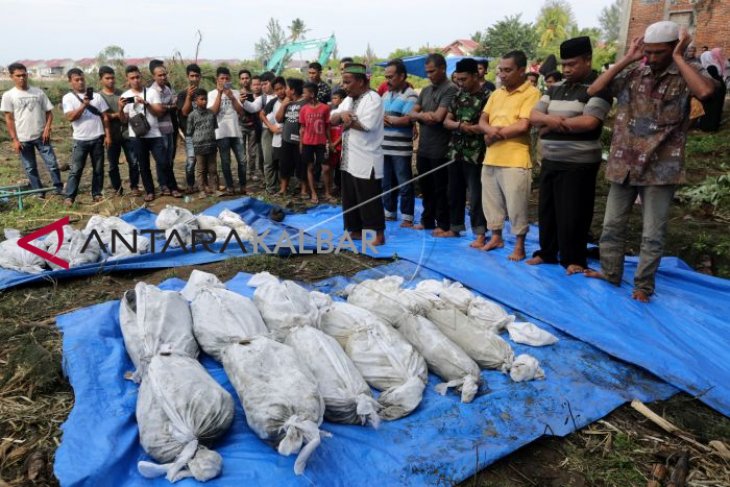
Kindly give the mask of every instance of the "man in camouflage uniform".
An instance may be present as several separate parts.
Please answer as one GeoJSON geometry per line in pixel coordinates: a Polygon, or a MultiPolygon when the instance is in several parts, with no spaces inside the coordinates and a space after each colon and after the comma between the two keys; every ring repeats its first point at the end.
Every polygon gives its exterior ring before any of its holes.
{"type": "Polygon", "coordinates": [[[479,126],[479,119],[491,92],[481,87],[477,62],[472,59],[463,59],[456,64],[455,79],[461,89],[453,99],[443,126],[452,132],[449,150],[449,157],[452,161],[448,167],[449,176],[448,191],[450,210],[450,229],[446,231],[437,228],[433,236],[444,237],[457,237],[465,228],[465,207],[468,194],[470,210],[470,225],[476,238],[471,247],[482,247],[485,243],[486,221],[482,208],[481,195],[481,179],[482,163],[485,151],[484,135],[479,126]]]}

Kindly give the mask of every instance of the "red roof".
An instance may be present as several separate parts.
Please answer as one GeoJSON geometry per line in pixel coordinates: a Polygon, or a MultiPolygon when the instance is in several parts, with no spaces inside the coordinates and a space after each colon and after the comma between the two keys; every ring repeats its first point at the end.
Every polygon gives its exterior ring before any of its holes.
{"type": "Polygon", "coordinates": [[[443,48],[442,51],[445,54],[451,54],[460,56],[472,54],[479,46],[478,43],[470,39],[458,39],[443,48]]]}

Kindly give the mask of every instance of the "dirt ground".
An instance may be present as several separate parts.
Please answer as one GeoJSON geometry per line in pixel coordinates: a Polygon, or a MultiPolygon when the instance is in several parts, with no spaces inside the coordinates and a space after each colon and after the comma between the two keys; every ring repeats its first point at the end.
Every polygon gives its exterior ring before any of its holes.
{"type": "MultiPolygon", "coordinates": [[[[55,315],[116,298],[140,280],[156,284],[170,277],[186,278],[193,269],[188,267],[141,273],[101,275],[67,281],[29,286],[0,293],[0,486],[56,485],[51,471],[54,451],[61,439],[60,427],[73,405],[73,391],[61,371],[61,337],[55,326],[55,315]]],[[[680,452],[689,451],[689,479],[686,486],[730,486],[730,462],[685,439],[665,432],[627,405],[598,422],[564,438],[546,437],[526,446],[463,482],[462,486],[556,486],[604,486],[619,487],[648,485],[654,464],[674,465],[680,452]]],[[[678,204],[673,208],[666,254],[680,256],[700,271],[730,277],[730,239],[724,214],[711,208],[678,204]]],[[[338,274],[349,275],[375,263],[365,258],[329,255],[283,258],[264,256],[230,260],[201,267],[225,280],[240,271],[255,272],[264,269],[287,278],[314,281],[338,274]]],[[[88,194],[81,193],[78,204],[69,211],[58,198],[27,198],[24,212],[16,211],[13,201],[0,203],[0,225],[26,231],[43,226],[66,214],[79,224],[94,214],[118,214],[143,205],[140,198],[114,197],[93,205],[88,194]]],[[[730,420],[705,406],[696,399],[681,394],[667,401],[648,405],[651,409],[683,430],[701,446],[717,439],[730,446],[730,420]]],[[[727,171],[726,161],[730,150],[730,127],[713,136],[694,134],[690,143],[688,165],[690,181],[694,184],[727,171]]],[[[5,134],[0,131],[0,186],[24,179],[17,157],[12,154],[5,134]]],[[[68,161],[70,152],[68,123],[60,122],[54,132],[59,160],[68,161]]],[[[608,188],[600,176],[593,230],[598,237],[608,188]]],[[[259,183],[252,183],[249,189],[258,197],[297,210],[310,205],[295,198],[272,200],[263,194],[259,183]]],[[[629,254],[638,252],[640,221],[637,210],[631,220],[632,235],[628,243],[629,254]]],[[[195,199],[183,205],[197,211],[214,203],[214,198],[195,199]]],[[[148,206],[156,212],[167,204],[182,204],[181,200],[162,197],[148,206]]],[[[178,182],[184,182],[180,152],[177,167],[178,182]]],[[[87,192],[90,184],[87,167],[81,190],[87,192]]],[[[534,191],[530,209],[535,216],[537,195],[534,191]]],[[[41,176],[49,181],[44,167],[41,176]]],[[[123,178],[128,168],[121,166],[123,178]]]]}

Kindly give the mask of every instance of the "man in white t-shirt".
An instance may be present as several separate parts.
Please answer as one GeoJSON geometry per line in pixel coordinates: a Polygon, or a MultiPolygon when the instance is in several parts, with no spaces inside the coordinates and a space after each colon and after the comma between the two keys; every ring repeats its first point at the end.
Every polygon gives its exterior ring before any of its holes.
{"type": "Polygon", "coordinates": [[[241,194],[246,194],[246,160],[239,118],[246,112],[255,113],[261,110],[262,99],[261,97],[253,102],[245,101],[242,105],[238,95],[232,92],[231,77],[229,68],[221,66],[216,70],[216,88],[208,93],[208,107],[217,117],[218,127],[215,132],[221,161],[221,166],[226,186],[225,194],[234,194],[234,185],[231,167],[230,151],[234,153],[238,166],[239,189],[241,194]]]}
{"type": "MultiPolygon", "coordinates": [[[[123,93],[119,100],[120,118],[121,123],[128,123],[135,115],[142,114],[147,121],[150,130],[138,136],[129,123],[129,137],[138,161],[140,173],[145,192],[144,201],[149,202],[155,199],[155,190],[150,165],[150,153],[159,168],[166,163],[166,146],[158,125],[158,117],[164,115],[164,110],[158,92],[143,87],[141,73],[137,66],[131,65],[125,68],[127,82],[131,89],[123,93]]],[[[170,194],[175,197],[181,197],[182,193],[174,189],[170,194]]]]}
{"type": "Polygon", "coordinates": [[[166,161],[164,166],[157,166],[157,175],[161,190],[163,195],[170,195],[173,190],[179,192],[173,169],[176,150],[176,137],[175,126],[173,122],[173,112],[177,109],[176,102],[176,96],[173,90],[168,85],[167,69],[162,65],[158,65],[153,67],[152,72],[154,81],[147,90],[153,90],[158,92],[164,115],[158,118],[158,126],[166,146],[166,161]]]}
{"type": "Polygon", "coordinates": [[[348,63],[344,68],[342,76],[342,86],[348,96],[336,110],[332,111],[330,121],[334,124],[343,123],[343,145],[341,163],[341,182],[343,217],[345,229],[353,240],[361,239],[363,230],[371,230],[376,232],[376,237],[368,244],[373,245],[381,245],[385,243],[385,218],[382,197],[381,181],[383,176],[384,159],[382,147],[384,136],[384,108],[381,98],[370,88],[365,64],[348,63]]]}
{"type": "Polygon", "coordinates": [[[51,136],[52,114],[53,105],[42,90],[28,85],[28,76],[26,67],[19,63],[13,63],[8,68],[10,76],[15,86],[3,94],[0,104],[0,111],[4,112],[7,129],[12,142],[14,151],[20,156],[24,169],[33,189],[39,189],[43,187],[38,170],[35,152],[36,148],[47,166],[57,195],[63,195],[63,186],[57,160],[50,140],[51,136]]]}
{"type": "Polygon", "coordinates": [[[107,112],[109,108],[106,102],[99,94],[87,89],[83,71],[77,68],[71,68],[67,74],[72,90],[62,98],[62,106],[64,114],[71,123],[73,131],[73,143],[71,169],[66,187],[66,196],[64,203],[68,206],[73,204],[77,195],[82,174],[88,156],[90,156],[93,170],[91,191],[94,203],[103,200],[104,158],[104,148],[111,146],[111,137],[107,112]]]}

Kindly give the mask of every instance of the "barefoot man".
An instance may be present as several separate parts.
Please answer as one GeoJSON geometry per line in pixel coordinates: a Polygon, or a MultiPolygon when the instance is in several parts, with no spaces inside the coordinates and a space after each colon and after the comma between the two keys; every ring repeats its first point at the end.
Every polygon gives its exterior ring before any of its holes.
{"type": "Polygon", "coordinates": [[[513,261],[519,261],[525,258],[525,236],[529,230],[528,217],[528,202],[531,188],[530,125],[530,114],[540,97],[540,92],[526,78],[527,58],[523,51],[511,51],[501,58],[498,70],[502,86],[491,95],[482,113],[479,125],[483,132],[487,148],[481,176],[483,206],[488,228],[492,233],[490,240],[481,248],[486,251],[504,247],[502,233],[505,217],[509,217],[512,232],[516,237],[515,248],[508,258],[513,261]]]}
{"type": "Polygon", "coordinates": [[[383,176],[383,155],[382,146],[384,135],[384,109],[380,96],[370,88],[365,65],[351,63],[345,66],[342,76],[342,86],[348,96],[337,109],[331,112],[330,121],[334,124],[343,123],[343,144],[341,164],[341,183],[343,216],[345,229],[353,240],[361,239],[363,230],[371,230],[376,232],[376,236],[371,245],[384,245],[385,216],[382,201],[381,181],[383,176]]]}
{"type": "Polygon", "coordinates": [[[539,209],[539,237],[540,247],[527,262],[531,265],[560,263],[570,275],[583,272],[587,266],[587,243],[594,208],[596,177],[602,158],[602,150],[600,139],[604,120],[610,109],[613,99],[607,90],[590,97],[586,92],[598,75],[592,68],[592,46],[590,38],[584,36],[565,41],[559,46],[564,80],[553,85],[541,99],[531,113],[531,123],[540,129],[540,139],[542,159],[540,178],[539,209]]]}
{"type": "Polygon", "coordinates": [[[436,237],[458,237],[460,233],[465,230],[465,209],[467,197],[469,200],[471,229],[476,239],[469,245],[474,248],[482,248],[485,244],[486,222],[482,208],[481,191],[481,171],[485,149],[483,134],[479,126],[479,119],[491,92],[480,85],[477,60],[466,58],[457,62],[454,77],[460,90],[453,99],[443,126],[452,132],[449,150],[449,158],[453,161],[448,167],[449,174],[448,183],[450,214],[450,228],[447,232],[438,228],[433,232],[436,237]]]}
{"type": "Polygon", "coordinates": [[[604,279],[618,286],[623,276],[624,249],[628,219],[637,195],[641,197],[643,222],[639,264],[635,273],[633,299],[642,302],[648,302],[655,289],[655,275],[661,259],[666,232],[669,209],[676,186],[684,182],[684,157],[690,110],[690,97],[695,96],[701,100],[713,95],[715,86],[704,70],[699,71],[685,60],[684,54],[691,41],[690,36],[671,21],[662,21],[649,26],[643,38],[634,39],[627,54],[593,83],[587,93],[592,96],[608,87],[617,100],[617,113],[606,175],[611,184],[607,202],[600,247],[602,272],[586,270],[586,276],[604,279]],[[643,59],[645,63],[633,65],[643,59]]]}

